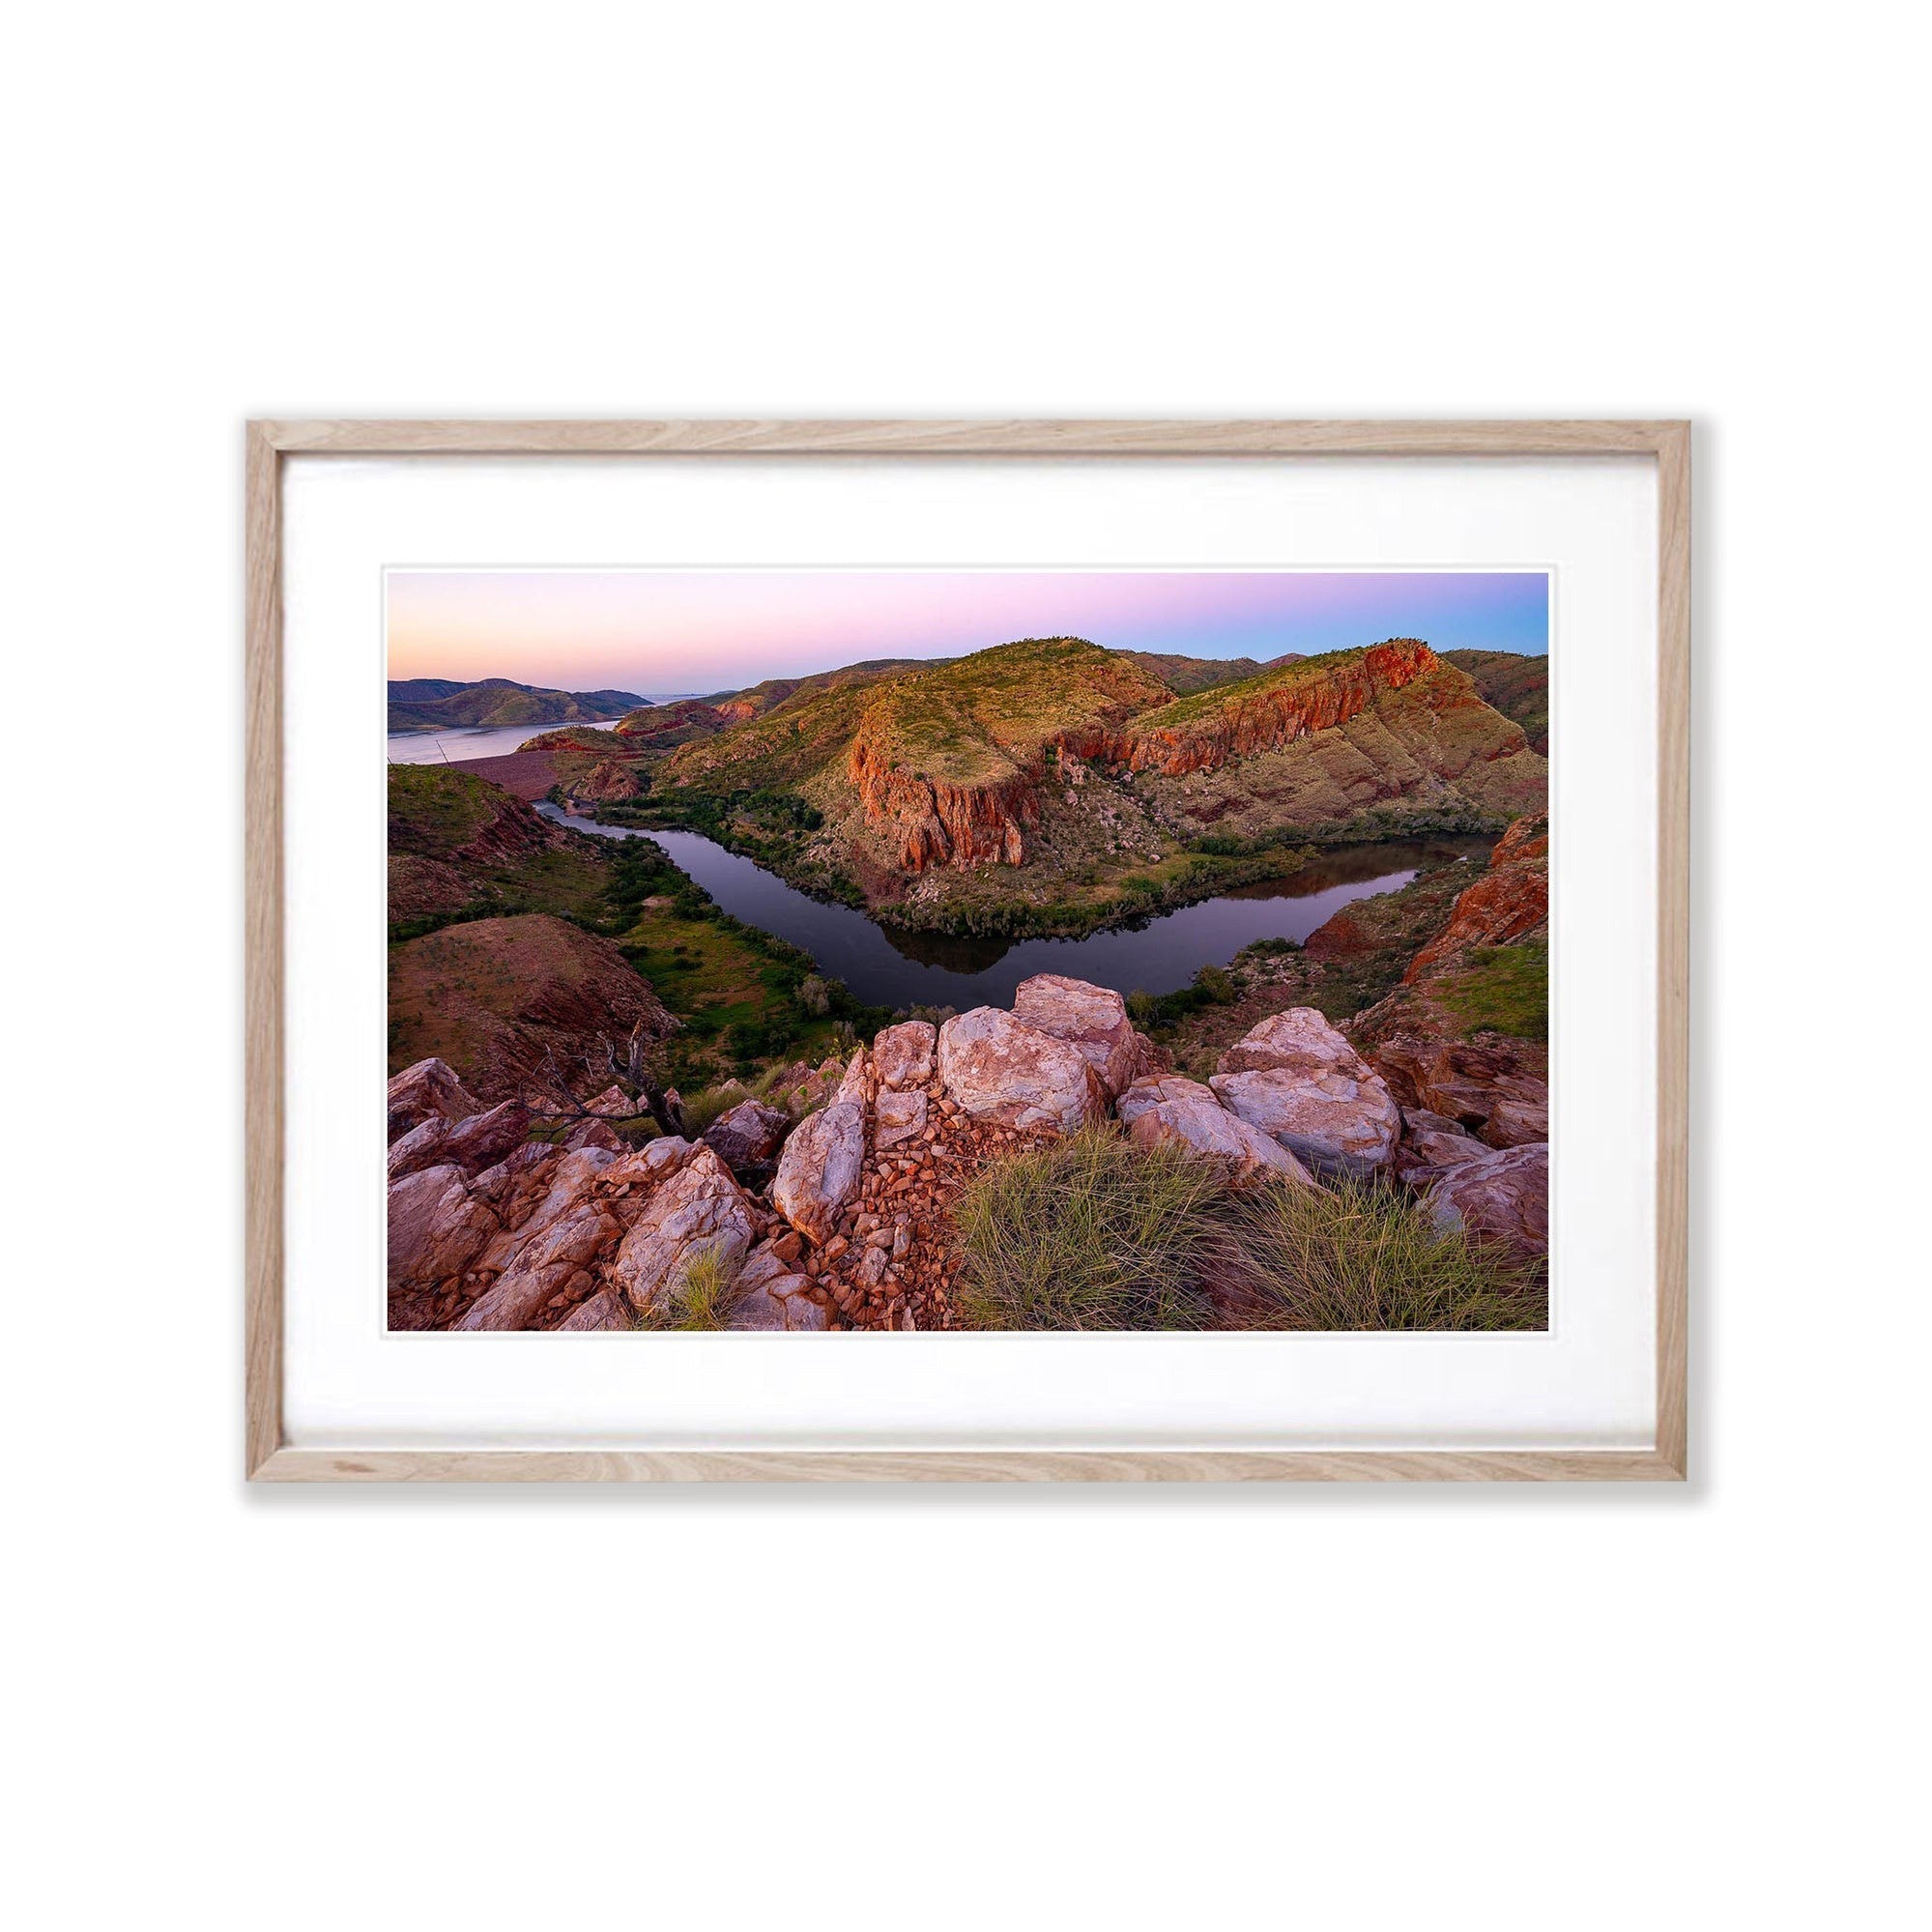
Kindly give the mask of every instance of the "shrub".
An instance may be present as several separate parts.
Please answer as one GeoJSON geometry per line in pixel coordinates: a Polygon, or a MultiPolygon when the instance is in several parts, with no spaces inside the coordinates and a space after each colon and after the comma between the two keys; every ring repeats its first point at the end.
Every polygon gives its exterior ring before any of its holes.
{"type": "Polygon", "coordinates": [[[1234,1326],[1333,1331],[1545,1329],[1548,1298],[1540,1272],[1461,1232],[1437,1230],[1427,1208],[1383,1182],[1341,1177],[1315,1189],[1275,1181],[1226,1195],[1216,1209],[1224,1239],[1208,1271],[1223,1313],[1234,1326]]]}
{"type": "Polygon", "coordinates": [[[805,1012],[815,1017],[824,1018],[830,1011],[831,992],[827,980],[815,973],[810,973],[798,984],[795,996],[805,1012]]]}
{"type": "Polygon", "coordinates": [[[734,1021],[726,1029],[726,1044],[741,1071],[749,1072],[767,1056],[785,1052],[797,1039],[799,1030],[796,1021],[788,1011],[774,1011],[756,1018],[734,1021]]]}
{"type": "Polygon", "coordinates": [[[1233,978],[1225,968],[1209,965],[1198,969],[1191,985],[1156,997],[1139,989],[1126,995],[1126,1003],[1130,1018],[1143,1032],[1156,1033],[1167,1032],[1191,1014],[1207,1005],[1231,1003],[1240,995],[1233,978]]]}
{"type": "Polygon", "coordinates": [[[963,1261],[954,1302],[966,1325],[981,1328],[1066,1330],[1181,1329],[1208,1325],[1209,1310],[1197,1278],[1217,1236],[1211,1209],[1226,1189],[1224,1169],[1171,1145],[1142,1149],[1110,1130],[1098,1129],[1010,1156],[981,1170],[968,1184],[955,1210],[963,1261]]]}
{"type": "Polygon", "coordinates": [[[1225,968],[1213,965],[1206,965],[1199,968],[1194,976],[1193,986],[1208,1002],[1216,1004],[1231,1004],[1238,995],[1234,982],[1225,968]]]}

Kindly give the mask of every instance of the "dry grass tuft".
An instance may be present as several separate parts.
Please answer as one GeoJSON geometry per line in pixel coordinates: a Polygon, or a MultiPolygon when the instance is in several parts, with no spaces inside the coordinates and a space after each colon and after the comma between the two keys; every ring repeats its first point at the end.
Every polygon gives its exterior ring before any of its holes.
{"type": "Polygon", "coordinates": [[[1235,1188],[1226,1166],[1170,1143],[1143,1148],[1109,1129],[1097,1129],[999,1159],[972,1178],[953,1212],[963,1253],[954,1302],[966,1326],[980,1329],[1090,1331],[1223,1328],[1330,1331],[1537,1331],[1547,1327],[1547,1294],[1543,1273],[1459,1231],[1438,1231],[1427,1207],[1386,1181],[1337,1179],[1313,1190],[1268,1180],[1235,1188]]]}
{"type": "Polygon", "coordinates": [[[1315,1190],[1268,1183],[1226,1197],[1218,1215],[1224,1236],[1211,1272],[1215,1297],[1231,1326],[1323,1331],[1461,1331],[1542,1330],[1547,1327],[1547,1291],[1540,1272],[1459,1231],[1438,1231],[1427,1208],[1384,1182],[1338,1178],[1315,1190]]]}
{"type": "Polygon", "coordinates": [[[719,1247],[707,1247],[692,1254],[656,1308],[633,1319],[630,1326],[642,1330],[681,1332],[714,1332],[727,1329],[741,1295],[739,1263],[719,1247]]]}
{"type": "Polygon", "coordinates": [[[991,1329],[1098,1330],[1196,1328],[1208,1325],[1211,1313],[1197,1278],[1214,1240],[1213,1207],[1227,1186],[1223,1169],[1171,1146],[1140,1149],[1110,1130],[1090,1130],[1064,1140],[1027,1149],[986,1168],[969,1183],[954,1213],[964,1256],[954,1303],[968,1326],[991,1329]]]}
{"type": "Polygon", "coordinates": [[[695,1140],[701,1138],[706,1130],[727,1111],[749,1096],[741,1085],[735,1088],[705,1088],[687,1097],[681,1097],[683,1137],[695,1140]]]}

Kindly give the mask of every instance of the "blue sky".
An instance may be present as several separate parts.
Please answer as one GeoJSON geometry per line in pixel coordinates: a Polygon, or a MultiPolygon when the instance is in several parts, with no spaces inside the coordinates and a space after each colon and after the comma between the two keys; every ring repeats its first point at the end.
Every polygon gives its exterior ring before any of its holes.
{"type": "Polygon", "coordinates": [[[660,570],[390,571],[388,580],[389,677],[503,678],[565,689],[698,690],[732,688],[879,656],[946,657],[1024,637],[1077,635],[1110,648],[1225,657],[1311,653],[1413,635],[1441,650],[1474,647],[1540,655],[1548,648],[1549,586],[1545,572],[660,570]]]}

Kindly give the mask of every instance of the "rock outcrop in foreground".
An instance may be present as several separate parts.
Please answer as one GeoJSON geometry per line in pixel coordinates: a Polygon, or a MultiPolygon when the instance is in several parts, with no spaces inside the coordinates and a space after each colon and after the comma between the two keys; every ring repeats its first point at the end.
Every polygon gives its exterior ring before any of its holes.
{"type": "MultiPolygon", "coordinates": [[[[1267,1175],[1312,1188],[1328,1173],[1384,1174],[1431,1190],[1436,1217],[1532,1255],[1543,1248],[1546,1146],[1487,1146],[1450,1116],[1399,1107],[1387,1081],[1313,1008],[1271,1014],[1229,1049],[1208,1083],[1167,1073],[1112,991],[1048,974],[1019,988],[1013,1011],[980,1007],[937,1026],[914,1020],[887,1028],[824,1083],[822,1104],[779,1139],[790,1117],[749,1100],[718,1120],[701,1143],[668,1136],[627,1147],[601,1118],[583,1118],[562,1145],[529,1136],[538,1123],[518,1104],[482,1108],[442,1061],[421,1061],[390,1081],[389,1290],[392,1327],[603,1331],[677,1323],[679,1292],[700,1257],[714,1256],[736,1281],[720,1321],[735,1330],[954,1327],[951,1204],[972,1172],[1027,1143],[1116,1119],[1138,1144],[1179,1143],[1249,1179],[1267,1175]]],[[[625,1097],[614,1089],[591,1112],[621,1115],[625,1097]]]]}
{"type": "Polygon", "coordinates": [[[1295,1008],[1262,1021],[1223,1054],[1209,1086],[1226,1109],[1318,1168],[1356,1174],[1370,1174],[1391,1165],[1400,1130],[1400,1117],[1384,1080],[1360,1058],[1344,1037],[1312,1008],[1295,1008]]]}

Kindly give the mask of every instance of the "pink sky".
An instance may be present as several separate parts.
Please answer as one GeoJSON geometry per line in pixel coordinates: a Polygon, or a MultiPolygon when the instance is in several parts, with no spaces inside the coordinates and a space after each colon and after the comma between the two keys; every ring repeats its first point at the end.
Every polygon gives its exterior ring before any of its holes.
{"type": "Polygon", "coordinates": [[[1548,584],[1544,572],[537,571],[392,571],[388,574],[389,677],[497,678],[571,690],[613,688],[648,695],[723,690],[879,656],[950,656],[1024,637],[1078,635],[1105,646],[1225,657],[1349,648],[1399,635],[1420,636],[1438,649],[1472,647],[1540,653],[1548,648],[1548,584]]]}

